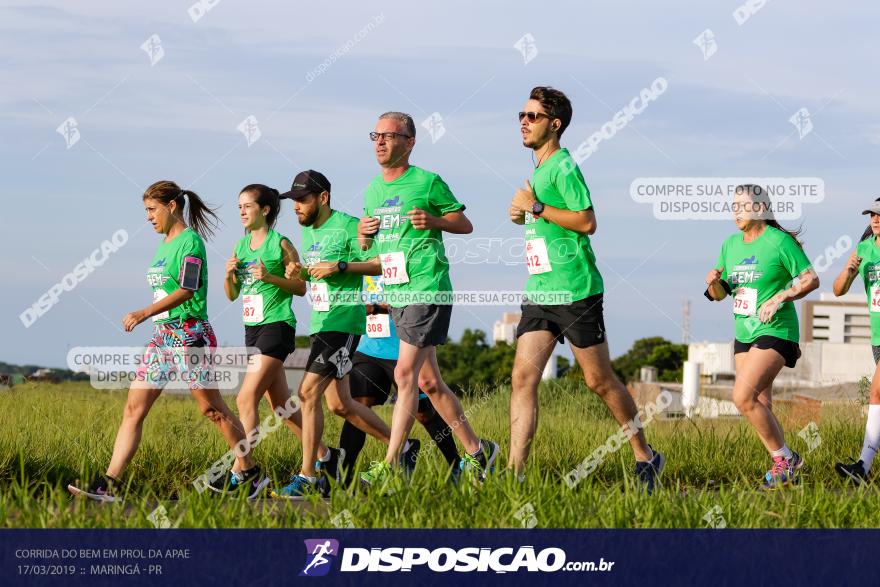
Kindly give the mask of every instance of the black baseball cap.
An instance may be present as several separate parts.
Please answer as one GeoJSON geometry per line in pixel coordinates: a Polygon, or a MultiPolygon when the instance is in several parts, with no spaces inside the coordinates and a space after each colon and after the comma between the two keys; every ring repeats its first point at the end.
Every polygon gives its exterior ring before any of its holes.
{"type": "Polygon", "coordinates": [[[312,170],[306,170],[297,174],[294,179],[291,188],[288,192],[282,193],[279,197],[283,199],[301,200],[311,194],[319,194],[324,191],[330,192],[331,185],[328,179],[322,173],[312,170]]]}

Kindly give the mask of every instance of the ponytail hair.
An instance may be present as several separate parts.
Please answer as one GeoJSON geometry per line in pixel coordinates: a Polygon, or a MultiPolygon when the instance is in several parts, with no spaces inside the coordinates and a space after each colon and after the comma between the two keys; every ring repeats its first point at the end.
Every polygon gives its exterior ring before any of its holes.
{"type": "MultiPolygon", "coordinates": [[[[873,231],[871,227],[870,222],[869,224],[863,233],[859,241],[860,242],[864,241],[873,236],[873,231]]],[[[880,201],[880,198],[878,198],[874,201],[876,202],[880,201]]]]}
{"type": "Polygon", "coordinates": [[[736,187],[735,191],[737,194],[742,193],[746,193],[754,204],[758,204],[760,208],[759,216],[767,225],[787,234],[794,239],[797,244],[803,249],[803,244],[798,237],[803,231],[801,226],[796,230],[790,230],[782,227],[775,218],[772,209],[772,203],[766,190],[760,186],[755,184],[744,184],[736,187]]]}
{"type": "Polygon", "coordinates": [[[248,193],[253,195],[258,206],[261,208],[268,206],[269,212],[266,217],[266,222],[269,228],[273,228],[280,212],[280,195],[278,190],[262,184],[250,184],[241,189],[240,193],[248,193]]]}
{"type": "Polygon", "coordinates": [[[166,205],[175,202],[182,218],[185,207],[188,213],[187,224],[204,239],[208,239],[214,235],[214,229],[218,227],[219,219],[214,209],[210,207],[193,191],[181,189],[175,182],[168,180],[161,180],[148,187],[144,194],[143,199],[154,199],[166,205]]]}

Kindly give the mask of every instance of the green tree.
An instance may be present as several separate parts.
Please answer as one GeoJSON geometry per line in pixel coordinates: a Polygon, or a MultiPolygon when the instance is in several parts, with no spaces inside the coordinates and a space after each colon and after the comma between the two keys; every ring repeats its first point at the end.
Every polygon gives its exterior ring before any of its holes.
{"type": "MultiPolygon", "coordinates": [[[[648,337],[634,341],[631,349],[624,354],[612,360],[612,368],[619,379],[625,383],[638,378],[641,367],[646,366],[655,366],[658,370],[658,379],[662,381],[680,381],[682,374],[682,366],[687,357],[687,345],[673,343],[661,337],[648,337]]],[[[578,379],[583,377],[580,367],[575,363],[565,376],[569,378],[578,379]]]]}

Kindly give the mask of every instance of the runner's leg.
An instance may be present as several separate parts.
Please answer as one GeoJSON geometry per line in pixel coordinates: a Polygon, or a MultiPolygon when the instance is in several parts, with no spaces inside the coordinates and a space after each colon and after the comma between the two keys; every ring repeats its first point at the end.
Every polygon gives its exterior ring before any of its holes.
{"type": "Polygon", "coordinates": [[[544,368],[556,345],[556,336],[548,331],[533,331],[524,333],[518,338],[511,382],[510,419],[511,438],[508,465],[518,476],[523,472],[537,427],[538,413],[538,388],[544,368]]]}
{"type": "MultiPolygon", "coordinates": [[[[586,385],[602,399],[619,425],[624,426],[637,417],[638,411],[636,404],[626,388],[617,378],[612,370],[607,341],[584,348],[580,348],[570,345],[572,351],[583,372],[586,385]]],[[[637,461],[649,461],[653,455],[647,443],[643,429],[639,428],[638,432],[630,437],[630,444],[637,461]]]]}

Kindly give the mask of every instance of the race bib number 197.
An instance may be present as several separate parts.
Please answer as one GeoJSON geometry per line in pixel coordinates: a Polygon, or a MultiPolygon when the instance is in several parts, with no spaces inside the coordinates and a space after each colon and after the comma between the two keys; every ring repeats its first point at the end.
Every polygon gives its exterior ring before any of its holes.
{"type": "Polygon", "coordinates": [[[382,274],[384,285],[406,284],[409,280],[406,267],[405,253],[401,252],[394,252],[381,255],[380,259],[382,267],[382,274]]]}

